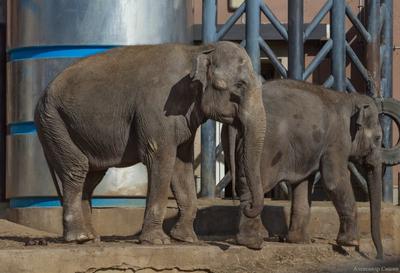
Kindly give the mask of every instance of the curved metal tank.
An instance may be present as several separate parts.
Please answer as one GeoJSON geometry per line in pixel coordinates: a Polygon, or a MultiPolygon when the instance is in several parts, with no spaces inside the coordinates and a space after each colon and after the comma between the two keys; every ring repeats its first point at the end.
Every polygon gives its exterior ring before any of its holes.
{"type": "MultiPolygon", "coordinates": [[[[110,1],[94,0],[7,0],[7,46],[9,57],[7,65],[7,121],[8,131],[6,143],[6,197],[15,200],[31,197],[55,197],[56,193],[33,123],[33,114],[37,100],[49,82],[60,72],[78,59],[117,46],[140,44],[154,44],[170,42],[192,43],[192,0],[116,0],[110,1]]],[[[147,169],[140,163],[132,167],[120,169],[113,168],[108,171],[103,181],[95,191],[96,196],[145,196],[147,188],[147,169]]]]}

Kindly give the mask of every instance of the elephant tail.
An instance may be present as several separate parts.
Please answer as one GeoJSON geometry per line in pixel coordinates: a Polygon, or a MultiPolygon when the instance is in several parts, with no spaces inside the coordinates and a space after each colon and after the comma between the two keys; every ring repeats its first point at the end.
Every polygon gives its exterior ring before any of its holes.
{"type": "Polygon", "coordinates": [[[62,186],[61,188],[58,180],[54,169],[50,163],[47,156],[46,157],[46,153],[45,156],[46,160],[52,179],[54,184],[58,195],[60,199],[61,205],[63,205],[63,201],[62,186]]]}
{"type": "Polygon", "coordinates": [[[35,111],[35,116],[34,118],[38,136],[42,146],[46,162],[58,195],[60,199],[61,205],[63,204],[63,198],[62,187],[61,187],[57,177],[56,172],[53,166],[50,161],[48,153],[51,152],[53,147],[49,143],[49,136],[47,131],[46,133],[46,128],[50,126],[54,122],[49,122],[49,118],[58,120],[62,120],[57,110],[50,104],[46,95],[47,90],[46,88],[44,96],[40,98],[37,104],[35,111]]]}

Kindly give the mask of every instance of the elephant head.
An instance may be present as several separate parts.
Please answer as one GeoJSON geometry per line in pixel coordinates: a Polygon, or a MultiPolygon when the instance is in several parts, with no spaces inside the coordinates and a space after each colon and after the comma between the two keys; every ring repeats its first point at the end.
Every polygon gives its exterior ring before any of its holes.
{"type": "Polygon", "coordinates": [[[193,68],[190,75],[193,80],[197,80],[201,82],[202,86],[201,109],[205,117],[235,126],[241,132],[244,137],[244,166],[247,179],[252,197],[251,204],[243,210],[247,217],[255,217],[259,215],[263,208],[263,194],[262,185],[260,177],[260,158],[264,140],[265,130],[265,112],[262,100],[262,91],[261,82],[258,75],[253,69],[250,59],[244,49],[238,45],[230,42],[219,42],[206,51],[202,52],[194,57],[193,64],[193,68]]]}
{"type": "Polygon", "coordinates": [[[367,176],[367,180],[370,203],[371,232],[373,241],[377,251],[377,257],[382,259],[383,253],[380,229],[380,218],[382,187],[382,157],[381,153],[382,135],[382,129],[379,120],[379,113],[377,108],[373,99],[366,96],[361,96],[357,95],[354,101],[354,105],[352,123],[352,157],[359,163],[366,167],[368,175],[367,176]]]}

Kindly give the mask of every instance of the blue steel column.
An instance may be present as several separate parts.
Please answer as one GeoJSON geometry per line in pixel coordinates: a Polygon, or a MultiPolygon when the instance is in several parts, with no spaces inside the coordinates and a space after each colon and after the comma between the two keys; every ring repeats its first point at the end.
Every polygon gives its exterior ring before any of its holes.
{"type": "MultiPolygon", "coordinates": [[[[383,58],[382,77],[382,83],[383,97],[387,98],[392,97],[393,79],[393,11],[393,0],[382,0],[386,7],[385,12],[385,16],[383,32],[383,38],[384,50],[382,58],[383,58]]],[[[393,175],[391,167],[387,167],[384,175],[383,196],[383,200],[386,202],[393,202],[393,175]]],[[[390,118],[385,117],[382,124],[383,128],[383,141],[385,147],[390,147],[392,144],[392,124],[390,118]]]]}
{"type": "Polygon", "coordinates": [[[301,80],[303,79],[304,63],[304,48],[303,35],[304,17],[303,12],[304,0],[290,0],[288,8],[288,59],[288,77],[292,79],[301,80]]]}
{"type": "Polygon", "coordinates": [[[346,55],[345,46],[345,0],[334,0],[331,12],[331,34],[333,42],[333,46],[331,54],[331,68],[332,74],[334,78],[334,82],[332,88],[341,91],[346,91],[345,62],[346,55]]]}
{"type": "Polygon", "coordinates": [[[5,114],[6,104],[5,100],[6,86],[6,4],[7,0],[0,0],[0,201],[5,201],[5,147],[6,123],[5,114]]]}
{"type": "Polygon", "coordinates": [[[382,95],[380,92],[380,35],[380,0],[369,0],[367,5],[368,11],[368,31],[371,37],[367,44],[366,53],[366,67],[370,74],[370,77],[368,87],[369,95],[376,96],[380,97],[382,95]]]}
{"type": "MultiPolygon", "coordinates": [[[[213,198],[215,197],[216,178],[216,155],[215,151],[216,147],[216,124],[214,120],[209,120],[204,124],[202,125],[201,132],[201,188],[200,197],[213,198]]],[[[203,0],[202,36],[204,44],[216,42],[217,32],[216,26],[217,24],[217,0],[203,0]]]]}
{"type": "Polygon", "coordinates": [[[261,70],[260,59],[260,48],[259,44],[260,28],[260,0],[247,0],[246,3],[246,50],[252,62],[255,71],[260,74],[261,70]]]}

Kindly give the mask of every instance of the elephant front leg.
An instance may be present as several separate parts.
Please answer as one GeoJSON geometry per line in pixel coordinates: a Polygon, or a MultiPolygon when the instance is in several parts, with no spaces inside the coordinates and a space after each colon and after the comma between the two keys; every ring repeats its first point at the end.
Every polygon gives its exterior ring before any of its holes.
{"type": "Polygon", "coordinates": [[[313,182],[306,180],[292,187],[292,202],[290,220],[290,225],[288,233],[287,240],[290,243],[309,243],[310,239],[309,235],[308,228],[310,217],[311,195],[310,197],[311,190],[308,184],[313,182]]]}
{"type": "Polygon", "coordinates": [[[325,156],[322,162],[322,176],[326,190],[336,209],[340,220],[340,226],[337,238],[337,242],[339,245],[350,246],[358,246],[359,244],[357,221],[357,209],[352,187],[351,188],[350,175],[347,166],[347,158],[343,158],[340,160],[334,155],[329,156],[325,156]]]}
{"type": "Polygon", "coordinates": [[[146,162],[148,169],[149,182],[147,200],[145,215],[141,234],[139,238],[142,243],[159,244],[170,244],[170,238],[163,231],[162,226],[165,215],[168,198],[168,194],[170,186],[172,174],[174,168],[176,157],[176,148],[169,144],[164,145],[170,149],[162,149],[150,156],[152,162],[146,162]]]}
{"type": "Polygon", "coordinates": [[[198,240],[193,228],[193,222],[196,216],[197,208],[197,203],[196,190],[193,172],[193,167],[192,162],[184,162],[178,158],[175,164],[174,172],[172,180],[172,188],[174,195],[176,199],[179,210],[179,217],[178,221],[171,231],[171,236],[175,239],[186,242],[197,242],[198,240]]]}

